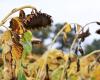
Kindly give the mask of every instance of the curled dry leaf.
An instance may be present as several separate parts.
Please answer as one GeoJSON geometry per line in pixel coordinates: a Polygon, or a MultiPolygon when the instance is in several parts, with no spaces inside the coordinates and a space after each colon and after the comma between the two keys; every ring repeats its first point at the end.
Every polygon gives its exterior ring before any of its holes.
{"type": "Polygon", "coordinates": [[[24,19],[25,19],[25,12],[22,10],[20,10],[19,14],[19,18],[24,19]]]}
{"type": "Polygon", "coordinates": [[[71,25],[67,23],[66,22],[64,26],[65,26],[64,32],[69,33],[67,32],[71,32],[71,25]]]}
{"type": "Polygon", "coordinates": [[[81,32],[83,33],[79,34],[78,38],[81,38],[81,41],[84,41],[86,37],[88,37],[90,34],[89,29],[87,29],[86,32],[81,32]]]}
{"type": "Polygon", "coordinates": [[[13,35],[12,40],[14,43],[19,43],[20,39],[20,37],[16,32],[12,32],[13,35]]]}
{"type": "Polygon", "coordinates": [[[24,27],[23,23],[21,19],[17,17],[13,18],[12,18],[10,22],[10,27],[12,30],[13,31],[20,35],[21,34],[25,33],[24,32],[24,27]]]}
{"type": "Polygon", "coordinates": [[[11,52],[14,60],[19,60],[21,58],[23,50],[23,48],[21,44],[15,44],[15,42],[12,46],[11,52]]]}

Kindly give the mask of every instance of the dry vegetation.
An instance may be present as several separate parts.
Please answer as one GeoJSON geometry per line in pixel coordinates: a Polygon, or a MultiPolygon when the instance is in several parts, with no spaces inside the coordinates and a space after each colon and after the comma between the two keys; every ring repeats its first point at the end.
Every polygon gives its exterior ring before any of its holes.
{"type": "MultiPolygon", "coordinates": [[[[72,44],[68,53],[64,53],[62,50],[52,49],[53,44],[54,44],[61,33],[63,33],[63,39],[64,41],[69,37],[66,35],[72,31],[72,27],[71,24],[67,23],[65,23],[61,30],[56,34],[52,42],[49,47],[49,48],[42,56],[38,56],[34,54],[30,53],[32,52],[32,43],[39,44],[40,42],[40,40],[38,39],[34,39],[31,31],[35,29],[37,29],[46,28],[46,27],[51,25],[53,21],[52,22],[51,16],[45,13],[43,13],[39,11],[37,11],[37,9],[31,6],[24,6],[22,7],[13,9],[0,23],[0,26],[3,26],[7,29],[1,36],[0,38],[0,42],[2,50],[2,54],[0,58],[0,80],[100,80],[100,50],[97,50],[92,52],[87,55],[83,56],[84,50],[82,49],[81,44],[85,39],[87,37],[90,35],[89,29],[88,28],[85,32],[84,29],[88,24],[95,23],[99,25],[100,25],[100,22],[91,22],[87,24],[84,26],[82,26],[78,24],[73,24],[75,25],[74,28],[76,34],[72,44]],[[17,17],[13,17],[10,22],[10,27],[8,28],[4,26],[4,23],[8,20],[9,16],[18,11],[19,11],[19,16],[17,17]],[[26,8],[31,8],[32,10],[32,12],[31,13],[26,15],[27,14],[22,10],[26,8]],[[79,51],[82,55],[82,56],[78,55],[79,51]]],[[[95,32],[98,34],[100,34],[100,29],[95,32]]]]}

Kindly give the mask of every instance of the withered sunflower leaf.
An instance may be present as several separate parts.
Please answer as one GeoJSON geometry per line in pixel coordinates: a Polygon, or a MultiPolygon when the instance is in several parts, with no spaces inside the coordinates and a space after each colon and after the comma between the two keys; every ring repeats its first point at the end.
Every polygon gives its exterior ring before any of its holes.
{"type": "Polygon", "coordinates": [[[87,31],[80,33],[82,34],[79,34],[78,38],[82,38],[81,39],[83,42],[87,36],[88,37],[90,34],[89,29],[85,30],[87,31]]]}
{"type": "Polygon", "coordinates": [[[63,26],[65,26],[64,32],[69,33],[67,32],[71,32],[71,25],[67,23],[63,26]]]}
{"type": "Polygon", "coordinates": [[[20,10],[19,14],[19,18],[24,19],[25,18],[25,14],[24,10],[20,10]]]}
{"type": "Polygon", "coordinates": [[[16,18],[12,18],[10,22],[10,27],[12,30],[13,31],[20,35],[24,33],[24,25],[22,21],[19,17],[14,17],[16,18]]]}
{"type": "Polygon", "coordinates": [[[23,50],[23,46],[20,44],[16,44],[15,42],[12,46],[11,52],[14,60],[19,60],[21,58],[23,50]]]}

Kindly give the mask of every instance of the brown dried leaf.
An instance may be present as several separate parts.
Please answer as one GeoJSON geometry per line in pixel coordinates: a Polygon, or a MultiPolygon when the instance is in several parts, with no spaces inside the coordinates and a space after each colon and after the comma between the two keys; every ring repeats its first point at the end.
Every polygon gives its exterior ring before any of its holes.
{"type": "Polygon", "coordinates": [[[23,23],[21,19],[17,17],[13,18],[12,18],[10,22],[10,28],[12,28],[12,31],[16,32],[18,35],[19,33],[19,35],[24,33],[24,27],[23,23]]]}
{"type": "Polygon", "coordinates": [[[83,33],[79,34],[78,38],[82,38],[81,39],[83,42],[87,36],[88,37],[90,34],[89,29],[87,29],[86,32],[81,32],[83,33]]]}
{"type": "Polygon", "coordinates": [[[13,36],[12,40],[14,43],[18,43],[19,45],[20,37],[16,32],[12,32],[13,36]]]}
{"type": "Polygon", "coordinates": [[[25,12],[22,10],[20,10],[19,14],[19,18],[24,19],[25,17],[25,12]]]}
{"type": "Polygon", "coordinates": [[[15,44],[15,42],[12,46],[12,50],[11,51],[13,58],[13,59],[18,60],[21,58],[23,50],[23,48],[21,44],[15,44]]]}

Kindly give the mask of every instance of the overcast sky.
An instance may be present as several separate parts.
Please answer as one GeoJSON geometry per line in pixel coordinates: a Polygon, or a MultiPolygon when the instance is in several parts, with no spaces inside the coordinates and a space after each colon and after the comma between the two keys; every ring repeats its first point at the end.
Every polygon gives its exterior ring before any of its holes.
{"type": "MultiPolygon", "coordinates": [[[[41,12],[45,12],[51,15],[52,15],[54,22],[54,23],[61,22],[77,23],[82,24],[80,25],[84,25],[84,24],[92,21],[96,21],[99,20],[100,22],[100,0],[0,0],[0,19],[1,21],[3,17],[14,8],[15,8],[25,5],[31,5],[36,7],[37,9],[43,11],[41,12]]],[[[90,28],[91,26],[91,32],[95,32],[93,31],[98,27],[100,28],[99,26],[95,25],[91,25],[90,28]]],[[[89,40],[94,37],[94,38],[98,38],[96,37],[100,38],[100,36],[96,35],[93,35],[93,36],[89,38],[89,40]]]]}
{"type": "Polygon", "coordinates": [[[66,21],[71,22],[75,22],[79,23],[84,24],[87,22],[98,20],[100,20],[100,0],[1,0],[0,3],[0,19],[2,19],[4,15],[8,14],[6,13],[12,10],[10,9],[14,9],[13,8],[25,5],[29,5],[36,6],[38,10],[40,10],[44,12],[46,12],[52,15],[54,20],[54,22],[62,22],[66,21]]]}

